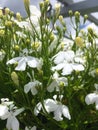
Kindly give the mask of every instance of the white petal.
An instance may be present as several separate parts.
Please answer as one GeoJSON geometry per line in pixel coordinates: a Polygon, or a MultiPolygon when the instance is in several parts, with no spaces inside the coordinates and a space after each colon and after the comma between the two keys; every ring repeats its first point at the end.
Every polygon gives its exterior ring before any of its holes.
{"type": "Polygon", "coordinates": [[[19,108],[21,109],[17,109],[14,113],[13,112],[14,116],[20,115],[18,114],[22,113],[25,109],[23,108],[19,108]]]}
{"type": "Polygon", "coordinates": [[[72,62],[75,55],[74,52],[75,51],[69,50],[65,52],[65,60],[68,62],[72,62]]]}
{"type": "Polygon", "coordinates": [[[53,81],[47,88],[48,93],[49,92],[53,92],[54,90],[58,85],[56,81],[53,81]]]}
{"type": "Polygon", "coordinates": [[[15,130],[19,130],[19,123],[16,117],[14,116],[10,116],[7,120],[6,128],[9,130],[12,130],[10,129],[15,130]]]}
{"type": "Polygon", "coordinates": [[[70,121],[71,118],[68,107],[64,105],[62,105],[62,110],[63,116],[69,119],[70,121]]]}
{"type": "Polygon", "coordinates": [[[34,126],[30,129],[32,130],[36,130],[37,128],[38,127],[34,126]]]}
{"type": "Polygon", "coordinates": [[[0,105],[0,117],[3,121],[4,120],[7,118],[8,118],[9,114],[8,107],[4,105],[0,105]]]}
{"type": "Polygon", "coordinates": [[[31,15],[36,16],[39,18],[41,14],[39,10],[38,10],[36,6],[30,5],[30,11],[31,15]]]}
{"type": "Polygon", "coordinates": [[[96,94],[95,93],[91,93],[89,94],[85,97],[85,101],[87,105],[92,104],[95,102],[96,94]]]}
{"type": "Polygon", "coordinates": [[[40,112],[42,108],[42,104],[39,102],[34,109],[34,115],[36,115],[37,116],[40,112]]]}
{"type": "Polygon", "coordinates": [[[58,121],[62,121],[63,120],[61,107],[63,106],[59,105],[58,104],[58,108],[54,111],[54,119],[58,121]]]}
{"type": "Polygon", "coordinates": [[[96,110],[98,110],[98,99],[96,102],[96,110]]]}
{"type": "Polygon", "coordinates": [[[25,58],[22,58],[18,63],[17,68],[16,66],[15,70],[20,71],[24,71],[26,68],[26,63],[25,58]]]}
{"type": "Polygon", "coordinates": [[[17,62],[21,59],[21,57],[18,57],[14,58],[8,61],[7,64],[13,64],[17,62]]]}
{"type": "Polygon", "coordinates": [[[66,63],[62,71],[62,75],[70,75],[72,72],[73,71],[72,64],[70,64],[66,63]]]}
{"type": "Polygon", "coordinates": [[[61,63],[53,67],[52,68],[53,71],[57,70],[61,70],[65,65],[64,63],[61,63]]]}
{"type": "Polygon", "coordinates": [[[55,111],[57,109],[57,105],[55,101],[51,99],[46,99],[44,104],[45,106],[46,111],[49,113],[55,111]]]}
{"type": "Polygon", "coordinates": [[[29,92],[33,85],[32,86],[32,82],[30,82],[24,86],[24,92],[27,93],[29,92]]]}
{"type": "Polygon", "coordinates": [[[65,52],[61,51],[59,53],[54,56],[55,57],[54,62],[55,64],[59,64],[63,62],[65,57],[65,52]]]}
{"type": "Polygon", "coordinates": [[[27,58],[27,62],[28,66],[33,67],[31,68],[36,68],[38,65],[38,59],[33,57],[28,56],[27,58]]]}
{"type": "Polygon", "coordinates": [[[36,88],[36,86],[33,86],[31,89],[31,91],[32,95],[36,95],[38,92],[36,88]]]}
{"type": "Polygon", "coordinates": [[[75,71],[83,71],[84,70],[84,66],[81,64],[73,64],[72,66],[75,71]]]}

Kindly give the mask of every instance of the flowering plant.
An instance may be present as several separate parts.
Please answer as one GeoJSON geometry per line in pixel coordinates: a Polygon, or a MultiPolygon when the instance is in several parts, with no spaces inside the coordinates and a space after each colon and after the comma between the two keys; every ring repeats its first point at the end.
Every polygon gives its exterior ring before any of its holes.
{"type": "MultiPolygon", "coordinates": [[[[79,26],[80,24],[80,14],[77,10],[74,14],[71,10],[69,14],[72,25],[76,33],[75,38],[69,33],[69,39],[66,38],[65,35],[68,31],[66,25],[63,18],[60,14],[60,6],[61,5],[57,4],[53,13],[52,16],[47,16],[47,13],[49,2],[48,0],[40,3],[40,11],[34,6],[29,6],[29,0],[24,0],[25,8],[29,17],[23,19],[19,13],[16,14],[16,18],[14,18],[14,14],[6,7],[4,16],[0,10],[0,84],[0,96],[1,100],[0,109],[0,128],[4,129],[13,130],[52,130],[56,129],[61,130],[81,130],[97,128],[96,124],[98,123],[98,79],[98,47],[97,43],[98,37],[97,33],[91,27],[86,31],[80,30],[79,26]]],[[[85,14],[83,24],[85,24],[87,17],[85,14]]]]}

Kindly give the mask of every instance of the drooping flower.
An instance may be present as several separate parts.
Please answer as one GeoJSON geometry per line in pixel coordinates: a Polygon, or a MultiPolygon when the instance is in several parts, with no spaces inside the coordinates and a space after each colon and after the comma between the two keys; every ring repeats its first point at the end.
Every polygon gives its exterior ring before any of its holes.
{"type": "Polygon", "coordinates": [[[24,88],[24,92],[27,93],[31,90],[32,95],[36,95],[38,92],[38,87],[40,86],[41,88],[41,82],[40,82],[36,80],[34,82],[30,82],[25,85],[24,88]]]}
{"type": "Polygon", "coordinates": [[[17,109],[16,105],[15,107],[12,101],[11,103],[8,99],[1,99],[0,110],[0,118],[3,120],[7,119],[6,129],[7,127],[8,130],[12,130],[10,129],[15,130],[19,130],[19,122],[16,117],[18,115],[25,110],[24,109],[24,108],[17,109]]]}
{"type": "Polygon", "coordinates": [[[40,113],[41,109],[42,109],[44,113],[47,112],[48,113],[53,112],[54,116],[53,118],[58,121],[62,121],[63,120],[63,116],[69,119],[70,121],[71,118],[68,107],[67,106],[62,104],[62,103],[57,101],[57,100],[50,99],[46,99],[45,101],[44,99],[44,109],[41,103],[40,101],[36,106],[34,110],[34,113],[36,116],[40,113]]]}

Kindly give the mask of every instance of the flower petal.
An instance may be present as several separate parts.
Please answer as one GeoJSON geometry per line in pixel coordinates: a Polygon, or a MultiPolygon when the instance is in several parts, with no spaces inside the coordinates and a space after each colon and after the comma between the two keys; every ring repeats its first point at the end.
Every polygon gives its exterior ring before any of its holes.
{"type": "Polygon", "coordinates": [[[66,63],[62,71],[62,75],[70,75],[72,72],[73,71],[72,64],[68,63],[66,63]]]}
{"type": "Polygon", "coordinates": [[[62,121],[63,120],[61,106],[62,108],[62,105],[58,105],[58,107],[54,112],[54,119],[58,121],[62,121]]]}
{"type": "Polygon", "coordinates": [[[9,119],[8,117],[6,127],[8,130],[12,130],[10,129],[15,130],[19,130],[19,123],[16,117],[14,116],[9,116],[9,119]]]}
{"type": "Polygon", "coordinates": [[[10,60],[5,64],[9,65],[7,64],[13,64],[17,62],[21,59],[21,57],[18,57],[14,58],[10,60]]]}
{"type": "Polygon", "coordinates": [[[36,115],[37,116],[41,110],[42,108],[42,104],[39,102],[34,109],[34,115],[36,115]]]}
{"type": "Polygon", "coordinates": [[[0,105],[0,117],[3,121],[4,120],[7,118],[8,118],[9,114],[8,107],[4,105],[0,105]]]}
{"type": "Polygon", "coordinates": [[[95,93],[91,93],[89,94],[85,97],[85,101],[87,105],[93,104],[95,102],[96,94],[95,93]]]}
{"type": "Polygon", "coordinates": [[[70,121],[71,118],[68,107],[64,105],[62,105],[62,110],[63,116],[69,119],[70,121]]]}
{"type": "Polygon", "coordinates": [[[29,92],[32,87],[32,82],[30,82],[24,86],[24,92],[27,93],[29,92]]]}
{"type": "Polygon", "coordinates": [[[51,99],[46,99],[44,104],[45,106],[46,111],[49,113],[55,111],[57,109],[57,105],[55,101],[51,99]]]}
{"type": "Polygon", "coordinates": [[[57,88],[58,85],[56,81],[53,81],[47,88],[48,93],[49,92],[53,92],[55,88],[57,88]]]}
{"type": "Polygon", "coordinates": [[[16,66],[15,70],[20,71],[25,71],[26,67],[26,63],[25,58],[24,56],[18,63],[17,68],[16,66]]]}

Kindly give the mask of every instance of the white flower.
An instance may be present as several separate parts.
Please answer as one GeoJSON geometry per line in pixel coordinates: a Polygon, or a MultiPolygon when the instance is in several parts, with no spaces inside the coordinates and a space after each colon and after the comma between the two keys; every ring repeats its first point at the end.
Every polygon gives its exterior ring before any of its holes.
{"type": "MultiPolygon", "coordinates": [[[[44,99],[44,105],[46,112],[50,113],[51,112],[55,110],[55,106],[57,108],[56,102],[54,100],[50,99],[46,99],[45,101],[44,99]]],[[[36,106],[34,110],[34,114],[37,116],[40,112],[42,108],[44,112],[45,112],[43,107],[42,107],[42,103],[40,101],[36,106]]]]}
{"type": "Polygon", "coordinates": [[[68,84],[67,78],[65,77],[59,77],[59,75],[56,71],[53,75],[53,80],[51,84],[47,87],[47,89],[49,92],[53,92],[56,88],[56,91],[59,91],[60,83],[63,83],[64,86],[67,86],[68,84]]]}
{"type": "Polygon", "coordinates": [[[70,50],[66,51],[61,51],[58,53],[53,57],[55,65],[56,64],[59,64],[64,62],[62,61],[71,62],[72,62],[74,57],[75,56],[74,51],[70,50]]]}
{"type": "Polygon", "coordinates": [[[24,108],[17,109],[12,102],[6,101],[5,102],[3,98],[1,101],[0,108],[0,118],[3,120],[7,119],[6,129],[7,128],[9,130],[19,130],[19,123],[16,117],[18,115],[25,110],[24,109],[24,108]]]}
{"type": "Polygon", "coordinates": [[[13,64],[18,63],[18,64],[15,69],[15,70],[20,71],[25,71],[26,67],[26,65],[27,65],[32,68],[37,68],[38,69],[42,67],[41,65],[43,64],[40,64],[41,61],[42,60],[31,56],[20,56],[22,57],[17,57],[12,59],[7,62],[7,66],[9,64],[13,64]]]}
{"type": "Polygon", "coordinates": [[[98,110],[98,84],[94,84],[94,86],[96,89],[97,90],[93,93],[88,94],[85,98],[85,101],[87,105],[94,104],[95,102],[96,110],[98,110]]]}
{"type": "Polygon", "coordinates": [[[54,116],[53,118],[58,121],[62,121],[63,120],[63,116],[69,119],[70,121],[71,118],[68,107],[65,105],[64,105],[61,103],[55,100],[51,99],[47,99],[43,101],[45,102],[44,103],[45,111],[41,103],[40,101],[36,106],[34,110],[34,113],[36,116],[40,113],[41,109],[42,109],[44,113],[47,112],[48,113],[53,112],[54,116]]]}
{"type": "Polygon", "coordinates": [[[56,110],[54,112],[54,119],[58,121],[62,121],[63,119],[63,117],[61,116],[63,116],[70,120],[71,118],[68,107],[66,105],[58,104],[58,106],[56,110]]]}
{"type": "Polygon", "coordinates": [[[89,105],[95,103],[96,99],[98,96],[96,93],[92,93],[88,94],[85,98],[85,101],[87,105],[89,105]]]}
{"type": "Polygon", "coordinates": [[[40,82],[36,80],[37,81],[31,82],[30,82],[24,86],[24,92],[27,93],[31,90],[32,95],[36,95],[38,93],[38,89],[37,89],[40,85],[41,87],[41,82],[40,82]]]}
{"type": "Polygon", "coordinates": [[[62,70],[62,75],[68,75],[72,73],[74,71],[83,71],[84,70],[84,66],[80,63],[77,63],[80,62],[81,60],[81,58],[80,58],[77,60],[79,62],[76,62],[75,61],[75,55],[73,51],[69,50],[65,52],[63,51],[59,52],[58,54],[53,57],[54,61],[54,62],[56,65],[57,66],[53,66],[52,69],[53,71],[58,70],[56,71],[61,70],[62,70]]]}
{"type": "Polygon", "coordinates": [[[41,12],[38,10],[36,6],[30,5],[30,10],[31,16],[35,16],[39,18],[41,16],[41,12]]]}

